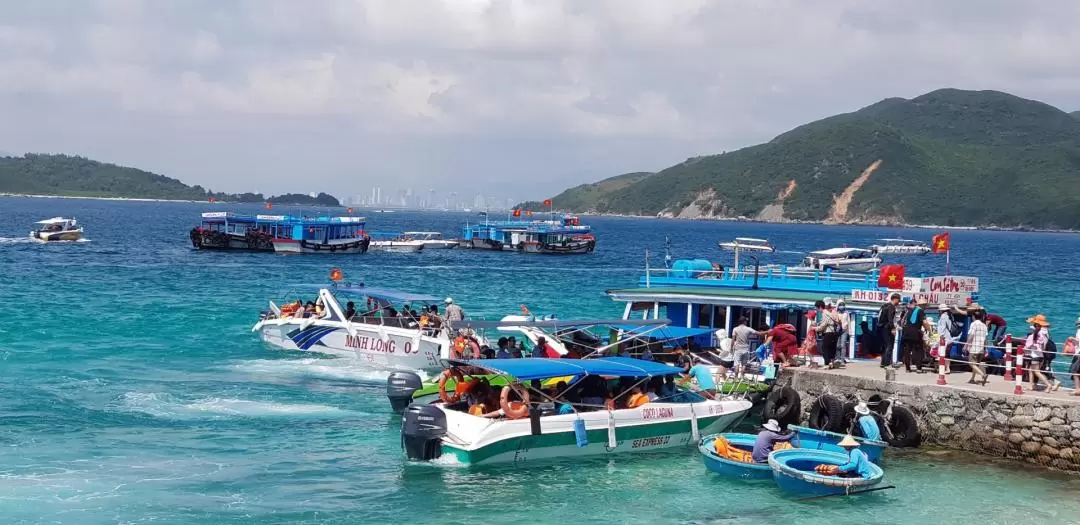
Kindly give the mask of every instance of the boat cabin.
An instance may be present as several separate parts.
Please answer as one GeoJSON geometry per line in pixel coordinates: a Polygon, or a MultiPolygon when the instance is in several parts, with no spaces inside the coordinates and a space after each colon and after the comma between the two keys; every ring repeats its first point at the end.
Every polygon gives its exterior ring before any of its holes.
{"type": "Polygon", "coordinates": [[[36,232],[54,232],[71,231],[77,229],[77,221],[73,218],[54,217],[52,218],[35,222],[37,226],[36,232]]]}
{"type": "Polygon", "coordinates": [[[201,214],[202,219],[201,228],[206,231],[228,234],[238,236],[246,236],[250,231],[260,232],[273,237],[289,236],[292,228],[289,223],[298,219],[284,215],[244,215],[231,212],[205,212],[201,214]]]}

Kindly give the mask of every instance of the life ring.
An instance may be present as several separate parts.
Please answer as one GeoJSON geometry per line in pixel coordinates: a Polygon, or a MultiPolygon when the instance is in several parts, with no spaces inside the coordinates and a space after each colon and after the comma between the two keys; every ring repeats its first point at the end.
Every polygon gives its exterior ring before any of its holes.
{"type": "Polygon", "coordinates": [[[521,402],[510,402],[509,395],[511,387],[508,385],[503,387],[500,397],[500,407],[508,419],[514,420],[528,417],[529,411],[529,403],[530,401],[528,391],[523,389],[519,392],[522,398],[521,402]]]}
{"type": "Polygon", "coordinates": [[[470,339],[468,341],[469,346],[472,350],[473,358],[478,360],[481,356],[481,352],[480,347],[476,340],[470,339]]]}
{"type": "Polygon", "coordinates": [[[461,397],[456,390],[450,395],[446,390],[446,386],[447,380],[451,377],[455,377],[455,385],[464,381],[464,377],[462,373],[455,369],[449,369],[441,375],[438,386],[439,394],[441,401],[446,404],[453,404],[459,402],[461,397]]]}

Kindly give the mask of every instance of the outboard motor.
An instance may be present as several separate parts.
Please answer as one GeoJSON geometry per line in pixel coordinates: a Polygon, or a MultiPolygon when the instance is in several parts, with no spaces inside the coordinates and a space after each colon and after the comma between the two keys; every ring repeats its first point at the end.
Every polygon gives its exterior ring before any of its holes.
{"type": "Polygon", "coordinates": [[[392,410],[397,413],[404,411],[412,402],[414,393],[422,388],[422,381],[419,375],[411,372],[401,371],[391,373],[388,377],[386,391],[391,404],[392,410]]]}
{"type": "Polygon", "coordinates": [[[414,405],[408,407],[403,414],[401,428],[402,446],[409,460],[432,460],[441,456],[441,438],[447,434],[447,423],[444,411],[432,405],[414,405]]]}

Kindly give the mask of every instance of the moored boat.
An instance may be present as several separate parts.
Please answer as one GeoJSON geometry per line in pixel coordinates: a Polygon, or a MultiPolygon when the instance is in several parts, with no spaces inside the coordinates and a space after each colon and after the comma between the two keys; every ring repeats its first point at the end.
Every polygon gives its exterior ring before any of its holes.
{"type": "Polygon", "coordinates": [[[201,250],[225,250],[274,252],[273,237],[283,236],[292,231],[290,223],[299,219],[283,215],[246,215],[229,212],[205,212],[201,214],[202,221],[199,225],[188,232],[193,248],[201,250]]]}
{"type": "Polygon", "coordinates": [[[860,476],[848,477],[818,473],[816,469],[821,465],[841,466],[848,462],[847,455],[824,451],[795,448],[772,452],[769,456],[768,462],[773,474],[773,479],[782,490],[790,493],[807,496],[821,496],[847,494],[868,489],[880,483],[884,476],[883,469],[870,462],[871,477],[865,478],[860,476]]]}
{"type": "Polygon", "coordinates": [[[357,359],[360,365],[385,370],[406,370],[435,375],[444,369],[443,361],[451,356],[451,342],[446,327],[423,323],[424,318],[402,317],[395,314],[396,308],[416,304],[424,306],[441,303],[437,297],[366,286],[362,284],[343,284],[331,286],[306,285],[301,288],[317,291],[315,312],[305,313],[300,300],[280,306],[271,301],[269,307],[252,329],[268,344],[286,350],[312,352],[357,359]],[[365,310],[346,318],[347,305],[343,306],[338,298],[339,294],[355,297],[365,310]]]}
{"type": "Polygon", "coordinates": [[[871,251],[877,255],[925,255],[931,252],[930,246],[926,243],[921,241],[906,239],[887,238],[885,239],[878,239],[879,243],[872,246],[871,251]]]}
{"type": "Polygon", "coordinates": [[[35,222],[39,227],[35,230],[30,231],[29,236],[33,239],[44,242],[67,241],[76,241],[82,239],[83,229],[74,218],[55,217],[53,218],[35,222]]]}
{"type": "Polygon", "coordinates": [[[444,239],[442,233],[438,232],[429,232],[415,231],[413,232],[404,232],[403,236],[408,239],[423,242],[423,250],[441,250],[457,248],[459,244],[458,240],[454,240],[444,239]]]}
{"type": "Polygon", "coordinates": [[[717,243],[720,248],[734,253],[734,268],[739,268],[740,252],[752,252],[773,253],[776,249],[765,239],[746,237],[736,237],[733,241],[717,243]]]}
{"type": "Polygon", "coordinates": [[[365,221],[364,217],[346,216],[332,216],[330,217],[306,217],[299,221],[286,224],[292,228],[283,228],[272,240],[274,252],[290,254],[360,254],[368,252],[372,240],[364,231],[365,221]]]}
{"type": "Polygon", "coordinates": [[[591,227],[580,223],[580,219],[575,216],[565,216],[559,219],[545,220],[523,220],[489,221],[464,227],[460,246],[468,248],[546,254],[581,254],[593,252],[597,242],[591,231],[591,227]]]}
{"type": "Polygon", "coordinates": [[[513,378],[515,390],[504,388],[500,399],[501,412],[479,415],[465,403],[439,403],[409,406],[402,418],[402,445],[409,459],[427,461],[448,457],[457,462],[469,465],[510,462],[520,465],[548,459],[634,452],[646,452],[696,444],[700,433],[721,432],[738,423],[752,406],[747,400],[712,400],[688,391],[631,408],[609,408],[567,398],[567,394],[605,385],[609,378],[622,378],[624,383],[643,384],[653,378],[678,375],[679,369],[662,364],[628,358],[611,357],[579,360],[538,358],[450,361],[451,366],[513,378]],[[563,392],[542,392],[539,381],[557,377],[570,378],[563,392]],[[552,400],[561,407],[541,402],[533,403],[529,399],[552,400]],[[569,412],[560,405],[570,406],[569,412]]]}
{"type": "Polygon", "coordinates": [[[712,472],[735,478],[749,480],[764,480],[772,478],[772,470],[767,463],[757,463],[752,460],[751,455],[756,438],[754,434],[736,433],[724,433],[706,436],[701,439],[698,448],[707,469],[712,472]],[[723,439],[722,444],[718,449],[717,444],[717,439],[723,439]]]}
{"type": "Polygon", "coordinates": [[[410,239],[402,236],[384,237],[380,238],[377,233],[371,242],[370,250],[394,253],[415,253],[423,251],[426,247],[425,241],[410,239]]]}
{"type": "Polygon", "coordinates": [[[871,250],[859,248],[831,248],[810,252],[803,262],[803,266],[812,270],[819,271],[831,270],[856,272],[873,270],[879,267],[882,261],[871,250]]]}
{"type": "MultiPolygon", "coordinates": [[[[845,454],[845,449],[837,445],[846,435],[827,431],[793,425],[788,427],[797,433],[796,443],[799,448],[819,450],[841,454],[845,454]]],[[[878,464],[882,462],[885,450],[889,447],[888,443],[881,441],[870,440],[853,436],[856,441],[860,443],[860,448],[867,456],[870,461],[878,464]]]]}

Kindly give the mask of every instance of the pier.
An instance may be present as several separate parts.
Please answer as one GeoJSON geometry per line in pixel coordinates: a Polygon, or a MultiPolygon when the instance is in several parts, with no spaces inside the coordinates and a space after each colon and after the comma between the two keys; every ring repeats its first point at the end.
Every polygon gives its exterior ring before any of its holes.
{"type": "Polygon", "coordinates": [[[802,421],[806,421],[815,400],[824,393],[840,397],[856,395],[863,400],[874,394],[896,398],[913,411],[917,417],[924,446],[935,446],[1018,460],[1059,471],[1080,472],[1080,398],[1064,390],[1053,392],[1032,392],[1025,382],[1023,395],[1014,394],[1015,383],[993,375],[985,386],[967,383],[970,372],[957,372],[946,376],[947,385],[937,385],[938,375],[936,369],[922,374],[904,372],[903,368],[895,370],[895,380],[886,380],[886,371],[875,361],[850,362],[845,369],[786,368],[780,374],[776,385],[794,388],[802,398],[802,421]]]}

